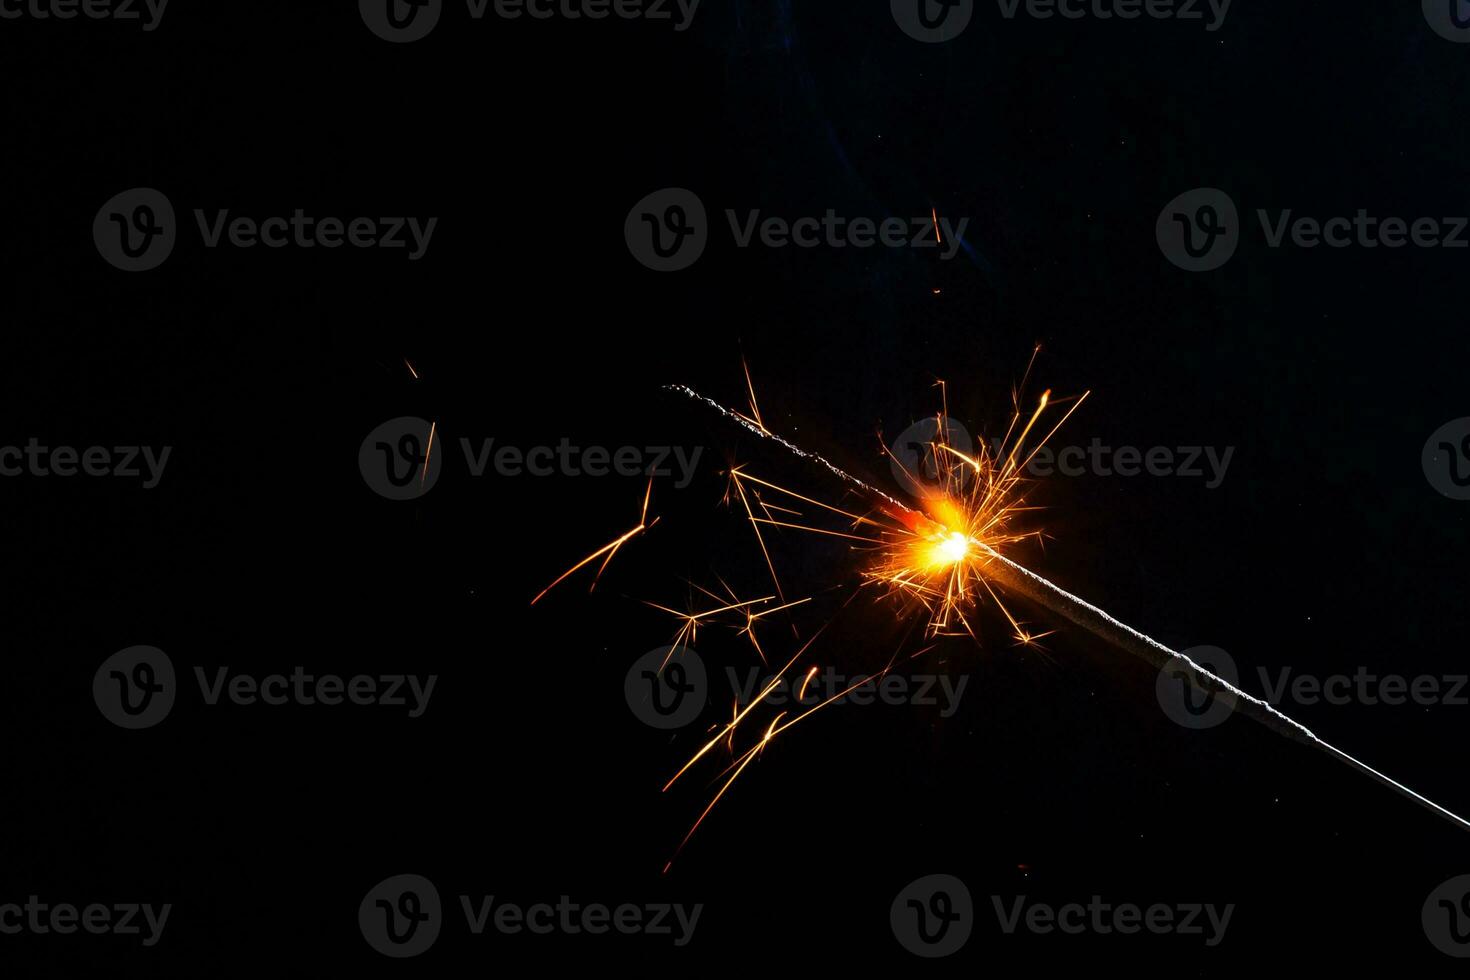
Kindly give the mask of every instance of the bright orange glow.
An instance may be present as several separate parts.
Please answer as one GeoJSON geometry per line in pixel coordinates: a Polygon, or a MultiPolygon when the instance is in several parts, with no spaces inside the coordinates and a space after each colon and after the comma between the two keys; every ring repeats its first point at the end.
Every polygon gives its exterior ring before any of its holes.
{"type": "Polygon", "coordinates": [[[931,565],[939,567],[946,567],[964,561],[968,554],[971,545],[970,540],[966,534],[956,531],[940,537],[938,541],[933,545],[931,557],[931,565]]]}
{"type": "Polygon", "coordinates": [[[926,636],[968,635],[978,640],[973,613],[984,603],[992,601],[1006,619],[1015,640],[1026,645],[1039,639],[1010,614],[986,579],[986,568],[994,556],[1029,538],[1041,539],[1042,530],[1019,528],[1019,520],[1036,509],[1027,505],[1025,470],[1034,455],[1087,396],[1076,397],[1042,439],[1030,439],[1048,410],[1059,404],[1047,390],[1029,412],[1023,412],[1016,396],[1009,425],[998,446],[983,444],[971,455],[949,444],[946,393],[934,441],[924,447],[916,473],[895,458],[913,486],[924,488],[913,507],[888,498],[867,514],[855,513],[760,479],[738,466],[730,472],[735,498],[744,506],[769,567],[770,559],[760,525],[792,528],[853,541],[855,550],[864,555],[861,578],[906,609],[917,609],[926,616],[926,636]],[[845,517],[847,528],[833,528],[803,517],[820,512],[845,517]],[[787,506],[778,507],[767,499],[779,494],[787,506]]]}

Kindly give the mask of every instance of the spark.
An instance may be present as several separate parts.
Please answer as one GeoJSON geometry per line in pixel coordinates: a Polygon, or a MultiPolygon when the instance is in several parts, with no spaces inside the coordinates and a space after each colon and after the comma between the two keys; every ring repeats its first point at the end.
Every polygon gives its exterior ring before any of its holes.
{"type": "Polygon", "coordinates": [[[645,605],[674,616],[679,619],[681,624],[671,645],[670,656],[676,650],[686,649],[696,641],[699,624],[710,617],[736,610],[745,611],[749,623],[751,615],[748,611],[750,606],[770,601],[773,596],[766,596],[751,600],[732,602],[713,609],[692,613],[683,612],[645,600],[645,605]]]}
{"type": "Polygon", "coordinates": [[[764,618],[796,607],[811,601],[808,597],[767,608],[756,608],[777,598],[771,594],[743,601],[722,581],[729,599],[701,586],[691,583],[691,587],[719,604],[713,608],[697,611],[682,611],[657,603],[645,600],[644,605],[675,617],[681,625],[670,643],[671,653],[689,648],[697,641],[699,625],[713,621],[718,617],[735,620],[724,624],[730,626],[739,635],[746,636],[763,663],[769,663],[754,627],[764,618]],[[734,617],[726,617],[726,613],[736,613],[734,617]]]}
{"type": "MultiPolygon", "coordinates": [[[[1023,413],[1017,399],[1006,437],[994,451],[984,445],[972,455],[952,446],[947,421],[947,387],[940,381],[942,411],[937,417],[937,434],[918,461],[918,473],[884,449],[917,492],[918,506],[910,507],[846,474],[842,475],[876,502],[863,513],[831,504],[755,476],[739,465],[730,471],[735,498],[741,501],[773,580],[780,583],[760,526],[789,528],[856,542],[867,555],[861,578],[904,605],[928,611],[927,636],[969,635],[979,640],[972,621],[976,608],[987,600],[1000,608],[1018,642],[1029,645],[1041,637],[1026,630],[985,580],[992,556],[1013,544],[1042,534],[1040,530],[1017,527],[1018,518],[1034,510],[1026,505],[1024,472],[1032,457],[1086,399],[1087,393],[1073,399],[1057,400],[1044,391],[1031,412],[1023,413]],[[796,507],[782,518],[757,516],[749,501],[759,488],[783,498],[796,507]],[[799,504],[844,518],[847,525],[836,529],[805,518],[799,504]],[[1066,402],[1071,404],[1041,440],[1030,441],[1044,415],[1066,402]]],[[[836,469],[830,462],[802,451],[802,455],[836,469]]],[[[763,437],[791,446],[764,429],[763,437]]],[[[736,414],[748,427],[752,421],[736,414]]]]}
{"type": "Polygon", "coordinates": [[[532,599],[530,604],[533,606],[550,591],[577,572],[599,558],[604,558],[588,591],[594,590],[601,576],[613,557],[624,544],[651,528],[658,520],[657,516],[651,523],[648,519],[648,511],[652,487],[652,479],[650,479],[644,496],[638,524],[612,541],[582,559],[560,575],[532,599]]]}
{"type": "Polygon", "coordinates": [[[426,480],[431,457],[433,449],[437,423],[431,422],[430,432],[428,436],[421,475],[421,487],[426,480]]]}
{"type": "Polygon", "coordinates": [[[762,433],[769,433],[762,420],[749,368],[748,364],[742,356],[742,366],[744,370],[749,401],[749,416],[741,416],[745,421],[753,425],[762,433]]]}

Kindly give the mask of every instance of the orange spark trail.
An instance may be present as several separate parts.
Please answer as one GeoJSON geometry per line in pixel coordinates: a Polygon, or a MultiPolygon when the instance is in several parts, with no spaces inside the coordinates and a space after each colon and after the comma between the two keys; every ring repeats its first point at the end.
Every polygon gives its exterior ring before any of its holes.
{"type": "Polygon", "coordinates": [[[428,438],[421,475],[421,486],[426,479],[429,465],[434,444],[434,440],[437,422],[435,421],[431,423],[431,428],[428,438]]]}
{"type": "Polygon", "coordinates": [[[618,550],[628,541],[647,530],[657,523],[658,517],[651,524],[647,517],[652,484],[650,479],[643,502],[639,523],[634,527],[611,542],[582,559],[558,577],[532,599],[530,604],[533,606],[549,592],[576,572],[601,557],[605,558],[592,582],[594,589],[601,574],[618,550]]]}

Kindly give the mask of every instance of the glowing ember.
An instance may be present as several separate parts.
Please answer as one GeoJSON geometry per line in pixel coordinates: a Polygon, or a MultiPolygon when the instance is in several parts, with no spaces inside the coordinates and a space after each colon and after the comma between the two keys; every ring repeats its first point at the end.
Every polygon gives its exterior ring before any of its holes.
{"type": "MultiPolygon", "coordinates": [[[[960,451],[948,443],[947,393],[941,381],[944,405],[933,440],[920,461],[920,469],[934,478],[923,479],[894,457],[911,486],[928,486],[914,508],[862,483],[856,484],[872,508],[861,514],[802,495],[754,476],[739,466],[730,471],[733,491],[726,499],[738,499],[751,522],[779,595],[785,595],[759,527],[769,525],[835,536],[857,542],[856,549],[869,553],[860,573],[862,580],[903,604],[927,612],[926,636],[966,634],[979,640],[971,620],[978,605],[987,598],[1002,612],[1018,642],[1028,645],[1040,637],[1023,629],[987,582],[985,572],[992,559],[1018,541],[1042,535],[1040,531],[1016,528],[1017,518],[1035,509],[1025,505],[1023,474],[1032,458],[1088,395],[1079,396],[1041,439],[1030,439],[1048,408],[1059,404],[1045,391],[1029,416],[1021,412],[1018,395],[1013,397],[1013,414],[1003,439],[993,452],[983,446],[974,456],[960,451]],[[845,530],[823,527],[806,518],[802,505],[842,516],[850,522],[845,530]]],[[[753,404],[750,415],[726,412],[751,429],[758,415],[753,404]]],[[[759,425],[760,435],[784,442],[759,425]]]]}
{"type": "Polygon", "coordinates": [[[931,550],[930,560],[933,565],[943,567],[963,562],[970,550],[971,539],[965,534],[961,532],[952,532],[947,535],[939,537],[931,550]]]}

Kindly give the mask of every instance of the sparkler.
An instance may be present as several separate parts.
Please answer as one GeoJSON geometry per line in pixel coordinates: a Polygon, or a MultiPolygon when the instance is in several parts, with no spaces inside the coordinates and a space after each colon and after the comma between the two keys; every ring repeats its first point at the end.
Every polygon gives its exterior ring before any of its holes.
{"type": "Polygon", "coordinates": [[[1055,401],[1048,390],[1028,416],[1021,412],[1017,395],[1010,426],[998,447],[965,454],[950,444],[946,429],[948,392],[940,381],[943,405],[937,436],[921,465],[932,467],[938,479],[927,488],[899,459],[889,454],[911,485],[919,488],[919,507],[913,507],[857,478],[824,458],[772,433],[761,421],[753,396],[750,414],[735,412],[683,385],[668,388],[703,404],[735,424],[836,476],[871,507],[864,515],[810,497],[754,476],[738,465],[730,471],[732,494],[746,510],[779,595],[783,593],[760,528],[766,526],[791,528],[856,541],[869,556],[862,580],[905,605],[922,607],[927,613],[926,637],[967,634],[977,640],[971,615],[986,598],[1003,613],[1019,643],[1030,644],[1041,637],[1024,629],[991,586],[987,569],[1002,548],[1041,533],[1016,528],[1017,518],[1035,509],[1025,506],[1025,470],[1033,457],[1088,396],[1055,401]],[[840,531],[797,521],[803,505],[845,518],[849,527],[840,531]],[[1048,409],[1069,403],[1069,407],[1042,438],[1031,440],[1048,409]],[[775,496],[793,507],[775,507],[768,498],[775,496]],[[753,496],[765,515],[758,517],[750,501],[753,496]]]}
{"type": "MultiPolygon", "coordinates": [[[[732,467],[727,502],[738,502],[751,525],[772,580],[774,594],[743,602],[726,585],[727,597],[701,589],[716,604],[703,612],[683,612],[649,603],[681,621],[670,656],[690,643],[698,626],[735,613],[763,662],[768,659],[755,634],[757,620],[810,600],[788,601],[761,528],[787,528],[847,540],[863,558],[858,584],[899,605],[901,612],[922,614],[925,640],[967,635],[979,642],[974,616],[981,607],[992,605],[1000,611],[1018,643],[1031,646],[1044,635],[1027,630],[1001,597],[1018,595],[1159,669],[1178,671],[1200,690],[1232,696],[1237,710],[1279,735],[1319,750],[1467,830],[1470,822],[1329,743],[1264,700],[1252,696],[1178,651],[1172,650],[1020,564],[1002,552],[1042,532],[1018,526],[1036,508],[1026,505],[1027,464],[1086,398],[1054,399],[1046,391],[1031,412],[1021,410],[1019,388],[1012,395],[1014,412],[999,446],[967,454],[952,446],[947,429],[947,391],[937,433],[920,463],[937,478],[927,484],[889,453],[917,492],[914,507],[858,478],[826,459],[769,430],[762,420],[747,369],[750,410],[736,412],[684,385],[668,386],[763,441],[836,478],[860,506],[825,502],[756,476],[742,466],[732,467]],[[1067,408],[1055,422],[1043,421],[1063,404],[1067,408]],[[818,515],[841,523],[840,528],[820,524],[818,515]],[[757,610],[773,600],[778,606],[757,610]]],[[[763,700],[793,673],[826,626],[805,641],[748,704],[736,703],[729,721],[720,726],[664,786],[666,791],[721,744],[733,758],[718,778],[723,781],[676,851],[676,856],[747,766],[781,733],[861,687],[875,682],[892,669],[898,654],[878,673],[792,716],[779,712],[747,749],[737,750],[736,739],[763,700]]],[[[537,600],[575,571],[602,556],[604,568],[621,545],[646,528],[647,495],[642,522],[631,531],[583,560],[537,596],[537,600]]],[[[803,693],[818,667],[811,665],[800,685],[803,693]]]]}
{"type": "MultiPolygon", "coordinates": [[[[877,510],[901,525],[899,534],[875,520],[814,501],[818,506],[848,516],[857,526],[877,533],[849,535],[875,547],[880,554],[864,574],[868,582],[888,584],[895,592],[911,594],[930,610],[929,636],[948,634],[956,622],[974,636],[967,614],[983,593],[1004,613],[1019,642],[1029,644],[1041,638],[1024,630],[995,590],[1022,596],[1160,670],[1172,669],[1182,673],[1200,690],[1232,695],[1238,711],[1278,734],[1321,751],[1461,827],[1470,830],[1470,822],[1323,739],[1264,700],[1252,696],[1182,653],[1171,649],[1000,553],[1002,548],[1029,535],[1009,531],[1011,519],[1026,508],[1020,492],[1025,465],[1087,397],[1080,396],[1050,431],[1026,452],[1027,436],[1051,403],[1046,392],[1018,436],[1012,438],[1022,414],[1017,410],[999,451],[969,456],[950,446],[946,429],[947,409],[940,417],[931,460],[938,473],[938,488],[921,493],[920,508],[912,508],[843,471],[825,458],[812,454],[686,386],[671,387],[804,459],[821,465],[877,503],[877,510]]],[[[731,474],[737,483],[748,480],[787,494],[791,492],[737,472],[731,474]]],[[[767,521],[751,516],[753,522],[803,527],[789,521],[767,521]]]]}
{"type": "Polygon", "coordinates": [[[1283,736],[1319,750],[1465,829],[1470,829],[1470,822],[1326,741],[1270,704],[1243,691],[1183,654],[1169,648],[1004,556],[996,555],[989,572],[1002,587],[1023,595],[1125,651],[1161,669],[1171,668],[1185,672],[1195,686],[1203,690],[1228,693],[1236,699],[1236,710],[1283,736]]]}

